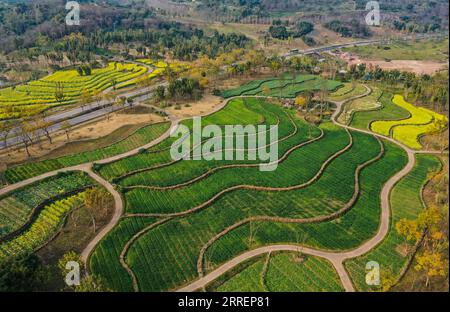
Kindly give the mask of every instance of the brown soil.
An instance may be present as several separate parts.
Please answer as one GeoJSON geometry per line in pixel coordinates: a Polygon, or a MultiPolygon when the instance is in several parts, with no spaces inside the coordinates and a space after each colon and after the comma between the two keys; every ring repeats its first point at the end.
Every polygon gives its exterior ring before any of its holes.
{"type": "Polygon", "coordinates": [[[379,60],[370,60],[361,58],[356,55],[348,53],[344,53],[339,55],[342,59],[346,61],[349,65],[365,63],[366,65],[375,67],[378,66],[383,69],[388,70],[392,70],[397,69],[403,71],[413,72],[417,74],[428,74],[430,75],[434,73],[442,70],[448,67],[448,63],[443,63],[435,61],[421,60],[393,60],[389,61],[379,60]]]}
{"type": "Polygon", "coordinates": [[[405,257],[407,256],[410,250],[411,246],[407,244],[400,244],[396,246],[395,250],[400,256],[405,257]]]}
{"type": "MultiPolygon", "coordinates": [[[[163,117],[154,114],[144,113],[135,114],[123,113],[115,113],[110,116],[109,120],[105,117],[96,121],[77,127],[69,132],[70,143],[67,139],[65,132],[58,132],[52,136],[53,144],[50,144],[46,138],[43,138],[40,143],[35,144],[29,148],[31,154],[33,158],[55,157],[70,154],[74,152],[80,152],[85,150],[89,150],[89,141],[96,140],[103,137],[103,146],[113,143],[121,139],[126,137],[139,128],[147,124],[163,121],[163,117]],[[104,138],[109,135],[112,137],[104,138]]],[[[28,158],[25,149],[21,146],[19,149],[0,152],[0,163],[5,164],[14,164],[26,161],[28,158]]],[[[97,144],[100,142],[93,142],[97,144]]]]}
{"type": "Polygon", "coordinates": [[[94,232],[92,217],[86,208],[83,206],[72,211],[68,216],[64,225],[54,239],[36,253],[48,267],[50,270],[50,281],[46,287],[45,291],[59,291],[65,287],[64,281],[58,268],[58,260],[65,254],[71,251],[80,254],[84,248],[95,236],[110,220],[114,210],[114,202],[112,196],[108,196],[108,202],[105,207],[104,213],[100,213],[98,210],[94,210],[94,215],[96,227],[94,232]]]}
{"type": "Polygon", "coordinates": [[[217,96],[212,95],[208,94],[203,97],[200,101],[192,102],[186,102],[179,105],[180,109],[176,109],[174,105],[166,109],[167,112],[174,115],[179,118],[185,118],[207,114],[209,112],[213,111],[215,107],[216,107],[222,103],[223,99],[217,96]]]}

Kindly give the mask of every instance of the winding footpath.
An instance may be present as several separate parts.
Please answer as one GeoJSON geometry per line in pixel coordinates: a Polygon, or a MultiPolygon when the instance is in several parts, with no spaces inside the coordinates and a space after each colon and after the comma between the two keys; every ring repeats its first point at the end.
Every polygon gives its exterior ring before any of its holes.
{"type": "MultiPolygon", "coordinates": [[[[110,221],[96,235],[85,248],[82,252],[81,255],[82,260],[87,264],[90,255],[99,242],[116,226],[123,214],[124,204],[121,195],[110,182],[107,181],[95,173],[92,168],[94,164],[105,164],[117,161],[138,154],[143,149],[148,149],[158,144],[169,137],[171,133],[175,130],[181,120],[172,115],[169,115],[171,125],[167,131],[159,137],[147,144],[124,153],[97,161],[59,169],[42,174],[7,186],[0,189],[0,196],[3,196],[18,189],[22,188],[50,177],[56,176],[58,173],[76,171],[86,172],[91,178],[110,192],[114,199],[115,208],[110,221]]],[[[234,98],[231,98],[224,101],[219,105],[214,108],[214,110],[206,114],[202,115],[202,117],[220,111],[234,98]]]]}
{"type": "MultiPolygon", "coordinates": [[[[343,264],[345,260],[361,256],[365,254],[382,242],[388,233],[390,220],[390,193],[393,187],[412,170],[415,164],[415,154],[416,152],[391,138],[364,130],[340,124],[336,120],[342,109],[345,104],[359,98],[367,96],[371,93],[371,89],[365,85],[366,91],[364,94],[353,97],[340,102],[334,102],[336,108],[330,120],[335,124],[348,130],[356,131],[387,140],[399,146],[407,152],[408,162],[405,167],[390,178],[384,185],[380,195],[381,211],[380,224],[376,235],[357,248],[343,252],[333,252],[304,247],[297,245],[273,245],[261,247],[253,250],[248,251],[230,260],[206,275],[201,277],[195,281],[177,290],[180,292],[188,292],[195,291],[202,288],[239,264],[256,256],[276,251],[298,251],[309,255],[323,258],[331,262],[337,272],[343,286],[347,292],[351,292],[355,291],[353,284],[343,264]]],[[[432,151],[424,151],[427,153],[432,153],[432,151]]]]}
{"type": "MultiPolygon", "coordinates": [[[[415,162],[414,153],[439,153],[435,151],[414,151],[391,138],[368,131],[355,128],[338,123],[336,119],[345,104],[358,98],[365,97],[372,92],[366,85],[366,90],[364,94],[356,96],[340,102],[334,102],[336,109],[331,118],[333,123],[348,130],[364,133],[389,141],[399,146],[407,152],[408,162],[405,167],[390,178],[384,185],[380,195],[381,201],[381,213],[379,229],[376,235],[359,247],[345,252],[332,252],[294,245],[270,245],[248,251],[230,260],[211,272],[203,276],[176,291],[195,291],[205,286],[242,262],[259,255],[276,251],[297,251],[329,260],[335,268],[346,291],[355,291],[349,276],[344,267],[343,262],[348,259],[363,255],[378,245],[388,235],[390,219],[390,210],[389,195],[394,185],[409,173],[413,169],[415,162]]],[[[116,226],[123,215],[124,205],[121,195],[113,185],[95,173],[92,169],[94,162],[89,163],[82,164],[53,171],[13,184],[0,189],[0,196],[52,176],[56,175],[61,172],[76,171],[83,171],[112,194],[115,204],[113,216],[107,225],[101,229],[81,253],[82,260],[87,264],[90,255],[99,242],[116,226]]],[[[162,135],[148,144],[122,154],[111,157],[95,162],[99,164],[106,164],[138,154],[141,149],[147,149],[158,144],[170,136],[172,132],[181,120],[169,115],[171,122],[171,127],[162,135]]],[[[132,278],[134,290],[139,291],[136,277],[125,261],[126,252],[136,239],[149,230],[169,220],[171,216],[165,215],[165,218],[151,225],[133,236],[127,243],[120,256],[120,262],[132,278]]],[[[232,100],[240,97],[234,97],[225,100],[212,111],[202,116],[210,115],[222,109],[232,100]]],[[[268,98],[262,96],[255,97],[268,98]]]]}

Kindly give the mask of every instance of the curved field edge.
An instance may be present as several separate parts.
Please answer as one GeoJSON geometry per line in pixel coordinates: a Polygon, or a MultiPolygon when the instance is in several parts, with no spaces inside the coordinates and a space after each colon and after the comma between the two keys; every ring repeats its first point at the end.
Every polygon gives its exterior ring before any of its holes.
{"type": "Polygon", "coordinates": [[[407,245],[410,251],[414,244],[408,243],[395,231],[395,223],[403,218],[410,219],[416,219],[417,215],[425,208],[422,201],[421,194],[423,187],[429,179],[429,173],[439,171],[442,166],[440,161],[437,157],[432,155],[416,154],[416,163],[412,171],[405,177],[395,185],[391,192],[390,198],[391,206],[391,219],[389,233],[379,245],[364,256],[345,261],[345,266],[357,290],[362,291],[375,291],[380,289],[379,286],[370,286],[365,283],[365,277],[366,273],[365,266],[368,261],[377,261],[380,265],[382,277],[384,272],[388,272],[397,278],[401,271],[409,261],[409,253],[404,252],[407,245]]]}
{"type": "MultiPolygon", "coordinates": [[[[125,189],[130,188],[149,188],[153,187],[160,188],[171,187],[175,188],[181,184],[185,184],[192,179],[197,179],[211,170],[217,170],[221,167],[252,166],[256,166],[259,164],[258,157],[255,161],[249,160],[245,160],[249,157],[245,157],[249,151],[243,152],[244,160],[237,161],[217,160],[206,160],[188,161],[182,160],[169,162],[165,165],[160,165],[156,167],[143,168],[134,172],[132,171],[113,180],[125,189]]],[[[319,131],[315,128],[312,130],[303,123],[294,121],[290,112],[286,112],[279,107],[272,105],[267,105],[267,108],[275,108],[279,111],[270,111],[276,118],[269,118],[270,115],[266,116],[266,121],[273,120],[277,120],[278,128],[278,139],[273,142],[266,142],[266,146],[253,149],[255,151],[264,149],[277,143],[279,154],[282,154],[289,145],[286,143],[295,140],[305,140],[306,133],[310,130],[311,135],[317,136],[319,131]]],[[[259,137],[268,136],[268,130],[264,130],[254,134],[259,137]]],[[[222,157],[226,149],[226,145],[222,143],[219,151],[222,157]]],[[[246,135],[243,139],[247,140],[250,135],[246,135]]],[[[192,146],[190,150],[192,153],[192,146]]]]}
{"type": "MultiPolygon", "coordinates": [[[[126,174],[131,171],[142,170],[154,166],[172,162],[169,150],[171,146],[178,138],[167,138],[158,144],[138,154],[123,158],[117,161],[99,166],[96,170],[101,176],[108,180],[113,180],[126,174]]],[[[202,126],[213,124],[221,125],[248,124],[260,124],[265,122],[264,116],[249,109],[248,105],[251,105],[257,99],[246,99],[240,98],[229,100],[226,105],[219,110],[209,115],[202,117],[202,126]]],[[[193,122],[192,118],[180,122],[181,125],[186,125],[191,131],[193,122]]]]}
{"type": "Polygon", "coordinates": [[[62,199],[57,199],[44,206],[28,228],[24,229],[20,234],[0,244],[0,263],[14,257],[26,255],[41,248],[50,241],[59,231],[70,211],[83,204],[84,192],[80,191],[62,199]]]}
{"type": "Polygon", "coordinates": [[[330,262],[322,258],[304,255],[300,252],[271,252],[251,262],[246,267],[236,268],[234,275],[220,281],[214,281],[208,289],[209,291],[242,292],[254,292],[258,291],[281,292],[338,292],[344,290],[341,284],[338,274],[330,262]]]}
{"type": "Polygon", "coordinates": [[[377,232],[380,219],[380,192],[385,182],[394,174],[402,169],[407,163],[406,153],[391,143],[385,142],[385,154],[381,160],[362,170],[361,175],[361,193],[353,208],[340,218],[330,222],[311,224],[287,224],[268,222],[255,222],[251,225],[244,226],[234,230],[215,242],[206,254],[208,261],[215,267],[228,260],[248,250],[267,245],[275,244],[292,243],[325,250],[342,251],[358,247],[373,236],[377,232]],[[251,246],[247,246],[250,238],[252,242],[251,246]],[[250,228],[257,229],[254,234],[250,228]]]}
{"type": "Polygon", "coordinates": [[[384,92],[379,101],[383,105],[379,108],[371,111],[363,111],[355,112],[351,121],[350,126],[364,130],[370,130],[370,126],[372,122],[380,120],[400,120],[405,119],[410,117],[409,112],[402,108],[392,103],[392,99],[393,95],[389,93],[384,92]]]}
{"type": "Polygon", "coordinates": [[[5,240],[14,236],[28,226],[31,225],[35,218],[39,213],[41,209],[56,198],[60,198],[75,193],[80,190],[91,186],[95,183],[90,179],[88,175],[82,172],[66,172],[31,184],[8,193],[0,197],[0,243],[5,240]]]}
{"type": "Polygon", "coordinates": [[[108,157],[115,156],[134,149],[147,143],[150,142],[160,136],[170,128],[170,122],[161,122],[159,123],[151,124],[140,128],[125,138],[102,148],[86,152],[67,155],[52,159],[18,165],[7,169],[5,173],[5,177],[8,183],[15,183],[30,178],[34,177],[47,172],[85,163],[100,160],[108,157]]]}
{"type": "Polygon", "coordinates": [[[383,91],[378,88],[371,88],[370,94],[347,102],[344,105],[336,120],[340,123],[346,125],[350,124],[356,113],[361,112],[367,112],[377,110],[381,108],[382,104],[380,103],[380,99],[383,95],[383,91]]]}
{"type": "Polygon", "coordinates": [[[394,104],[408,111],[410,115],[409,118],[398,120],[380,120],[371,122],[370,127],[371,130],[376,133],[387,136],[392,136],[397,141],[413,149],[420,150],[422,146],[419,141],[422,136],[427,134],[438,133],[447,127],[448,121],[447,117],[422,107],[416,107],[410,103],[406,102],[402,95],[395,94],[392,100],[394,104]]]}
{"type": "MultiPolygon", "coordinates": [[[[196,267],[196,258],[200,247],[203,243],[198,239],[204,241],[225,226],[215,227],[219,229],[211,232],[212,225],[211,220],[221,221],[232,217],[228,213],[238,213],[232,207],[227,205],[225,209],[219,209],[219,203],[213,212],[210,207],[203,212],[194,213],[188,218],[175,219],[164,224],[145,234],[132,245],[127,260],[136,275],[139,282],[139,288],[145,291],[154,290],[164,290],[173,289],[183,283],[183,281],[187,282],[195,277],[196,267]],[[164,241],[166,247],[157,253],[150,251],[155,249],[156,244],[160,244],[164,241]],[[188,226],[186,222],[196,225],[197,230],[192,230],[182,229],[188,226]],[[149,265],[151,267],[158,267],[158,270],[148,270],[149,265]],[[146,254],[146,259],[142,259],[139,255],[146,254]],[[170,282],[174,278],[180,281],[174,283],[170,282]],[[208,220],[209,225],[205,227],[203,225],[208,220]],[[176,253],[180,257],[173,258],[176,253]],[[193,216],[196,220],[190,220],[193,216]],[[222,215],[226,212],[228,216],[222,215]],[[206,214],[206,218],[202,217],[206,214]]],[[[225,257],[224,262],[230,258],[230,253],[215,250],[214,255],[221,255],[225,257]]],[[[296,242],[298,238],[294,232],[292,240],[296,242]]],[[[377,221],[374,227],[376,231],[379,215],[376,216],[377,221]]],[[[284,225],[290,230],[294,225],[284,225]]],[[[239,220],[240,216],[235,216],[231,219],[239,220]]],[[[275,239],[276,243],[286,239],[275,239]]],[[[236,244],[242,246],[241,241],[236,244]]],[[[261,233],[260,228],[258,228],[258,233],[261,233]]],[[[245,241],[244,246],[248,247],[245,241]]],[[[232,242],[233,246],[237,242],[232,242]]]]}

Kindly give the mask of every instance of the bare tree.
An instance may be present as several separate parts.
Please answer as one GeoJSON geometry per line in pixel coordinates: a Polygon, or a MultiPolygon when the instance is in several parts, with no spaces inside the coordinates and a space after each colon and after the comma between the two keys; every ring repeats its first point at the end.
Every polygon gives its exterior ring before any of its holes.
{"type": "Polygon", "coordinates": [[[61,125],[61,129],[64,130],[65,133],[67,138],[67,141],[70,141],[70,137],[69,136],[71,125],[68,121],[64,121],[61,125]]]}
{"type": "Polygon", "coordinates": [[[4,147],[7,148],[7,140],[8,136],[14,127],[14,123],[8,120],[7,120],[3,122],[0,122],[0,134],[4,143],[4,147]]]}

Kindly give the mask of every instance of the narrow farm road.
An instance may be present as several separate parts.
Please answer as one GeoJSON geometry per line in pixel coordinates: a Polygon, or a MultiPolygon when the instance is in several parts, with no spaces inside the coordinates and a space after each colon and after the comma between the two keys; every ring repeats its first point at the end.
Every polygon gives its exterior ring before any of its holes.
{"type": "MultiPolygon", "coordinates": [[[[411,171],[415,162],[414,151],[391,138],[376,134],[369,131],[355,128],[338,123],[336,119],[345,104],[353,100],[369,95],[371,91],[366,85],[366,92],[362,95],[356,96],[341,102],[335,102],[336,109],[331,118],[332,122],[341,127],[375,136],[394,143],[404,149],[408,155],[408,162],[405,167],[390,178],[385,184],[380,195],[381,199],[381,220],[377,234],[371,239],[353,250],[342,252],[332,252],[294,245],[274,245],[261,247],[244,253],[230,260],[211,272],[181,288],[177,291],[194,291],[205,286],[218,277],[242,262],[258,255],[274,251],[297,251],[314,256],[325,258],[331,262],[336,270],[346,291],[354,291],[353,285],[342,263],[347,259],[357,257],[366,253],[378,245],[388,233],[390,217],[390,206],[389,195],[394,185],[411,171]]],[[[0,196],[46,178],[56,175],[60,172],[75,171],[84,171],[98,183],[104,187],[113,195],[115,203],[115,210],[111,220],[94,238],[86,247],[81,254],[83,261],[87,262],[91,253],[101,240],[119,221],[123,214],[124,205],[120,194],[113,185],[92,171],[93,161],[75,166],[52,171],[5,187],[0,190],[0,196]]],[[[160,137],[145,145],[125,153],[94,162],[100,164],[106,164],[137,154],[139,150],[149,148],[166,139],[181,120],[171,116],[171,127],[160,137]]],[[[202,116],[214,113],[222,109],[231,100],[240,97],[234,97],[225,100],[212,111],[202,116]]],[[[127,247],[121,255],[121,262],[130,274],[131,270],[125,262],[127,247]]],[[[135,290],[137,290],[137,280],[131,272],[134,282],[135,290]]],[[[433,151],[425,151],[429,153],[436,153],[433,151]]]]}
{"type": "Polygon", "coordinates": [[[344,288],[347,292],[351,292],[355,291],[353,284],[343,264],[345,260],[363,255],[375,247],[384,240],[389,231],[390,217],[390,193],[395,184],[408,174],[413,169],[415,162],[415,152],[402,144],[390,138],[367,131],[340,124],[336,120],[342,109],[345,104],[359,98],[365,97],[371,93],[371,89],[365,85],[366,91],[364,94],[356,96],[340,102],[334,102],[336,109],[330,120],[335,124],[346,129],[360,132],[375,136],[390,141],[404,149],[407,153],[408,157],[408,162],[405,167],[390,178],[383,186],[380,196],[381,213],[380,220],[380,224],[376,235],[362,245],[352,250],[343,252],[334,252],[293,245],[273,245],[261,247],[244,253],[230,260],[211,272],[176,291],[183,292],[195,291],[205,286],[223,274],[241,263],[258,255],[276,251],[296,251],[326,259],[332,263],[339,277],[344,288]]]}
{"type": "MultiPolygon", "coordinates": [[[[95,173],[92,169],[93,163],[101,164],[105,164],[120,160],[130,156],[138,154],[141,149],[147,149],[158,144],[169,137],[181,120],[172,115],[169,115],[171,125],[167,131],[159,137],[145,145],[119,155],[114,156],[97,161],[64,168],[48,172],[32,178],[9,185],[0,189],[0,197],[16,190],[50,177],[55,176],[59,173],[74,171],[81,171],[85,172],[98,183],[110,192],[114,199],[115,206],[112,218],[109,222],[89,243],[81,253],[81,258],[86,264],[91,253],[104,236],[117,224],[123,214],[123,209],[124,205],[120,194],[111,183],[107,181],[95,173]]],[[[232,98],[225,100],[211,111],[202,115],[203,116],[209,115],[219,111],[225,107],[232,98]]]]}

